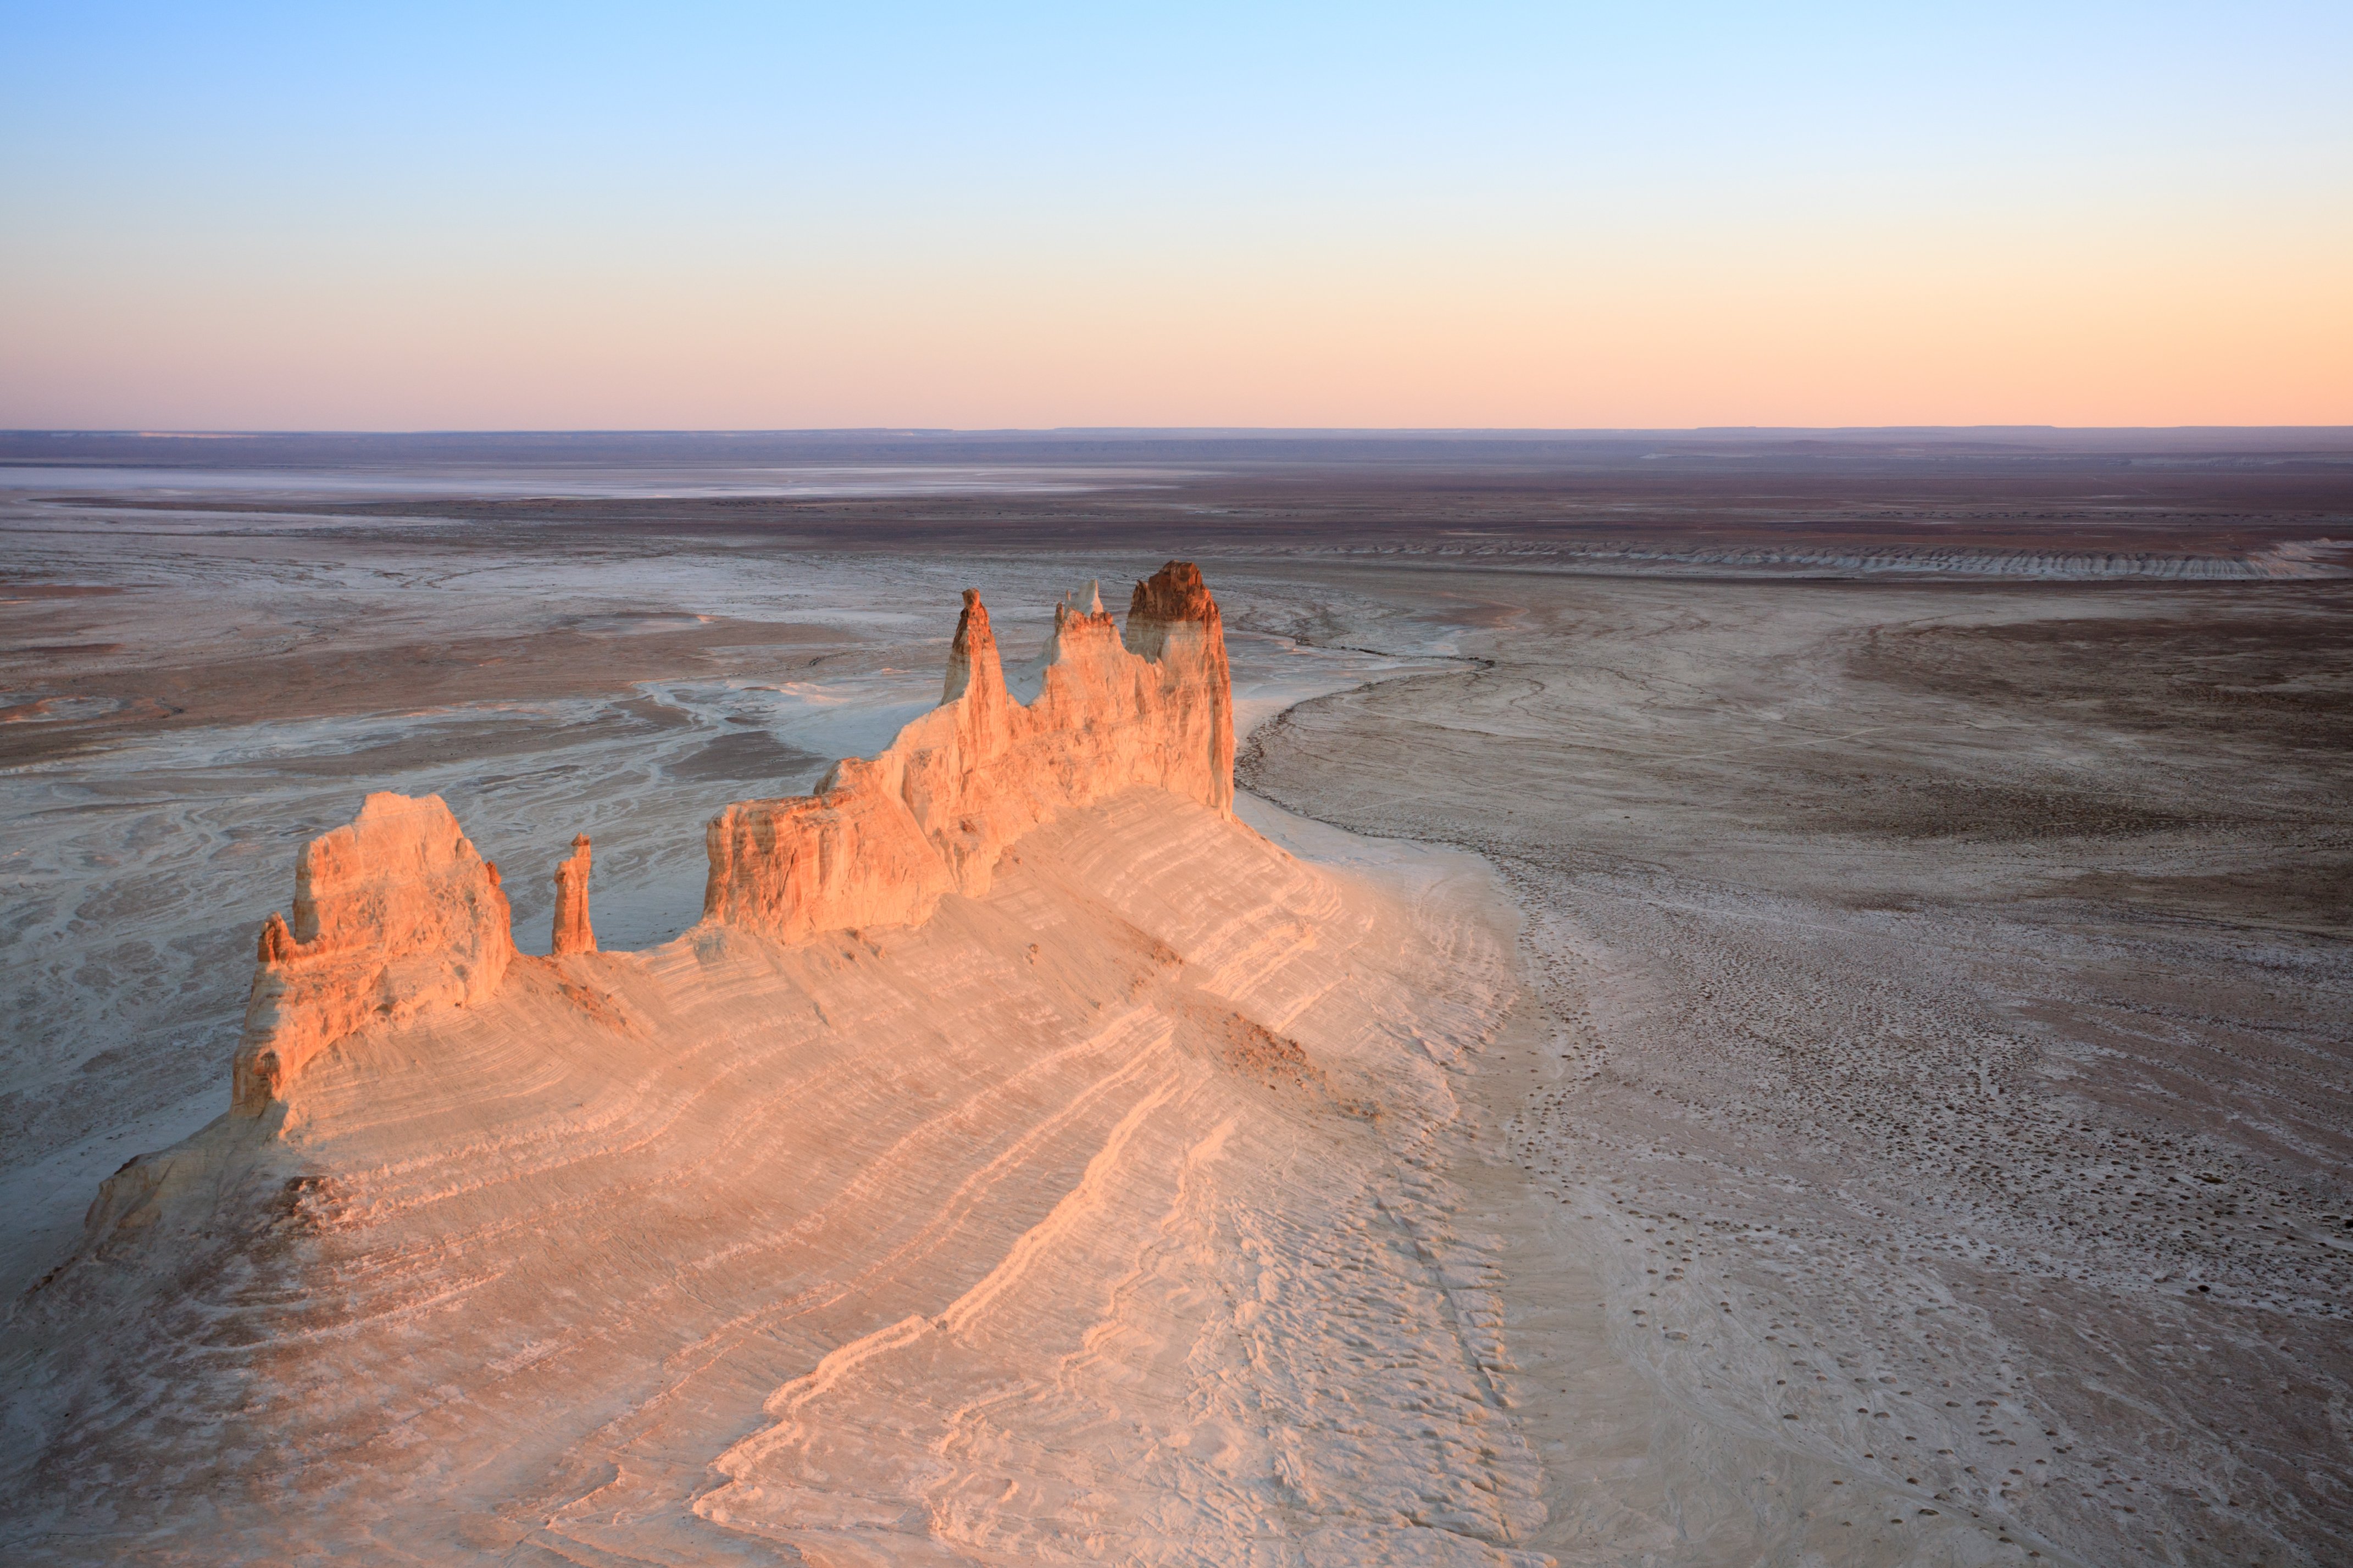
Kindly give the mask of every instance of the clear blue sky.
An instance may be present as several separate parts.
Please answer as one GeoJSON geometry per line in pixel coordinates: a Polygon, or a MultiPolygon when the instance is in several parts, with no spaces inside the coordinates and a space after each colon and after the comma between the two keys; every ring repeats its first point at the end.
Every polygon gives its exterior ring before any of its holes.
{"type": "Polygon", "coordinates": [[[0,424],[229,427],[1145,423],[1513,425],[2046,419],[2067,423],[2353,420],[2353,5],[1609,6],[976,7],[7,5],[0,99],[0,424]]]}

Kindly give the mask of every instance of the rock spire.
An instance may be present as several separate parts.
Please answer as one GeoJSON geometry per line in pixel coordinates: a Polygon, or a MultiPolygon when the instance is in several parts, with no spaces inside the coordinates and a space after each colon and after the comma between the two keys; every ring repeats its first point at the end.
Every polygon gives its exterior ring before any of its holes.
{"type": "MultiPolygon", "coordinates": [[[[1099,584],[1057,604],[1038,697],[1024,705],[1008,693],[995,634],[976,591],[965,592],[938,708],[909,723],[877,758],[839,761],[812,796],[737,802],[710,823],[704,917],[789,942],[831,930],[921,922],[946,893],[985,894],[1004,847],[1061,813],[1138,787],[1161,789],[1231,816],[1234,744],[1229,678],[1218,607],[1191,563],[1171,562],[1134,586],[1124,629],[1103,608],[1099,584]]],[[[310,842],[300,854],[292,918],[272,912],[258,933],[256,971],[233,1076],[234,1110],[257,1115],[282,1098],[306,1062],[337,1040],[368,1025],[401,1022],[431,1005],[470,1005],[491,995],[515,957],[510,909],[495,866],[481,858],[441,798],[371,794],[354,821],[310,842]]],[[[552,948],[556,955],[596,951],[587,900],[592,844],[584,833],[556,869],[552,948]]]]}
{"type": "Polygon", "coordinates": [[[553,919],[551,952],[557,955],[596,952],[596,939],[590,919],[588,884],[591,864],[591,839],[584,833],[573,839],[571,857],[558,865],[553,876],[556,890],[553,919]]]}
{"type": "Polygon", "coordinates": [[[1233,744],[1229,676],[1218,607],[1192,563],[1171,562],[1135,587],[1124,632],[1101,606],[1100,591],[1058,603],[1038,698],[1022,705],[1007,691],[996,639],[976,591],[966,590],[938,708],[907,725],[881,756],[839,762],[813,796],[736,803],[711,823],[704,917],[792,942],[826,930],[920,922],[945,893],[984,894],[1003,847],[1060,813],[1139,785],[1161,788],[1231,815],[1233,744]]]}

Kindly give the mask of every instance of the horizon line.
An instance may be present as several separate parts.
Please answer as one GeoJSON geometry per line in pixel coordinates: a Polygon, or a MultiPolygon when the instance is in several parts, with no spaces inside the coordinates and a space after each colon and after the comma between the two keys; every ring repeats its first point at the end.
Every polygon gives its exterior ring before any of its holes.
{"type": "Polygon", "coordinates": [[[1648,437],[1811,435],[2293,433],[2353,434],[2353,424],[2060,425],[2046,423],[1936,425],[1725,425],[1685,426],[933,426],[892,425],[828,426],[673,426],[353,427],[190,429],[88,426],[0,427],[0,438],[34,437],[53,438],[105,437],[152,440],[185,440],[368,437],[750,437],[849,436],[913,439],[980,437],[1361,437],[1520,438],[1576,436],[1648,437]]]}

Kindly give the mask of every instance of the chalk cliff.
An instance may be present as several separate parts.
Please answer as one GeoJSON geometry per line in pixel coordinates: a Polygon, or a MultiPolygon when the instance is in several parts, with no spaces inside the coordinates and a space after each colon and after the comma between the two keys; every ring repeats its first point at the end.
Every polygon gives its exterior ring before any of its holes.
{"type": "Polygon", "coordinates": [[[1234,745],[1229,670],[1219,610],[1193,564],[1172,562],[1134,587],[1124,635],[1107,612],[1058,605],[1038,697],[1023,705],[1008,693],[994,632],[976,593],[966,591],[939,708],[909,724],[878,758],[840,762],[813,796],[736,803],[711,823],[704,917],[791,942],[828,930],[920,923],[946,892],[984,895],[1004,847],[1060,814],[1138,785],[1154,785],[1230,816],[1234,745]]]}
{"type": "Polygon", "coordinates": [[[1458,1128],[1457,1068],[1494,1033],[1515,994],[1511,943],[1472,864],[1453,855],[1321,869],[1233,818],[1230,694],[1216,605],[1188,566],[1139,584],[1124,630],[1084,598],[1063,606],[1043,658],[1007,679],[986,610],[968,597],[938,706],[809,799],[736,804],[712,826],[711,919],[666,944],[589,958],[586,838],[555,869],[554,959],[516,956],[499,880],[440,800],[383,795],[302,852],[293,916],[266,924],[234,1114],[116,1173],[90,1209],[81,1247],[19,1304],[0,1342],[0,1505],[15,1562],[726,1563],[1283,1562],[1538,1568],[1541,1468],[1517,1430],[1493,1237],[1464,1223],[1454,1162],[1492,1163],[1458,1128]]]}
{"type": "Polygon", "coordinates": [[[397,1022],[430,1005],[479,1003],[496,989],[514,952],[511,910],[495,866],[481,858],[442,799],[379,793],[368,796],[356,820],[306,844],[298,859],[292,921],[274,912],[263,927],[241,1041],[233,1067],[233,1105],[248,1113],[264,1109],[321,1049],[371,1022],[397,1022]]]}
{"type": "MultiPolygon", "coordinates": [[[[1172,562],[1134,587],[1124,632],[1101,606],[1058,605],[1038,696],[1025,705],[1009,694],[989,618],[976,592],[966,591],[939,707],[907,725],[879,757],[840,761],[814,796],[735,803],[710,823],[704,920],[795,942],[831,930],[922,923],[945,893],[986,894],[1004,847],[1061,814],[1140,786],[1155,786],[1231,817],[1234,744],[1229,678],[1219,610],[1193,564],[1172,562]]],[[[481,859],[442,800],[375,794],[354,822],[310,843],[300,857],[292,924],[274,913],[265,927],[234,1079],[234,1107],[250,1114],[267,1108],[320,1050],[373,1022],[397,1021],[435,1004],[471,1005],[492,994],[514,954],[510,909],[494,866],[481,859]]],[[[552,948],[557,955],[596,950],[588,910],[589,840],[581,835],[556,870],[552,948]]]]}

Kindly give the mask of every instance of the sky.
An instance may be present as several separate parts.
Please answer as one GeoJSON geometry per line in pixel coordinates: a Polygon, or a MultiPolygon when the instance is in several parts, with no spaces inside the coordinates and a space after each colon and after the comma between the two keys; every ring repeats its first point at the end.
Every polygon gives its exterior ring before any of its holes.
{"type": "Polygon", "coordinates": [[[0,0],[0,427],[209,429],[1019,427],[1092,426],[1595,427],[1957,424],[2353,424],[2353,4],[1240,5],[208,5],[0,0]]]}

